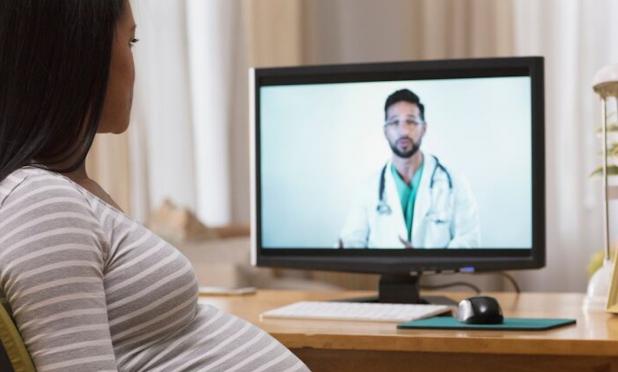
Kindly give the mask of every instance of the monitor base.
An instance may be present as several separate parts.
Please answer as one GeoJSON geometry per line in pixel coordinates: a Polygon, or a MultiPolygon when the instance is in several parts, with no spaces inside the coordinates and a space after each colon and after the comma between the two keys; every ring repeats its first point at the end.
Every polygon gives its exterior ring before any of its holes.
{"type": "Polygon", "coordinates": [[[421,297],[419,292],[419,286],[420,274],[414,275],[410,275],[382,274],[380,278],[379,285],[378,296],[345,299],[337,300],[338,301],[365,302],[398,303],[423,304],[431,304],[446,305],[450,306],[457,305],[457,302],[447,297],[441,296],[429,296],[421,297]]]}

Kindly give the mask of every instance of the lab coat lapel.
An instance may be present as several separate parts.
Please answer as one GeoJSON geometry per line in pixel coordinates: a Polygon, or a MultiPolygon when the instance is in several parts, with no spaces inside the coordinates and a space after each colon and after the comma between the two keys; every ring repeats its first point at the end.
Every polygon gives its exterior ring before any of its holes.
{"type": "Polygon", "coordinates": [[[419,234],[425,233],[421,229],[431,204],[431,194],[430,186],[431,176],[436,165],[434,157],[428,154],[424,154],[424,159],[423,172],[421,178],[415,201],[413,218],[412,233],[412,241],[415,248],[424,248],[415,246],[414,241],[418,246],[418,242],[423,241],[424,237],[419,234]]]}

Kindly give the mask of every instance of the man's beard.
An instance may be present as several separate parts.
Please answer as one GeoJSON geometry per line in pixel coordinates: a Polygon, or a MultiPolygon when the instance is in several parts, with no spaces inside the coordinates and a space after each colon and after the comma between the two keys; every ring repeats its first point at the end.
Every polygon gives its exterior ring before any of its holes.
{"type": "Polygon", "coordinates": [[[409,158],[416,154],[420,148],[421,143],[420,139],[418,143],[416,143],[413,139],[409,138],[405,138],[409,140],[410,140],[411,144],[412,144],[411,148],[405,151],[400,150],[397,146],[397,142],[399,139],[393,143],[389,142],[390,147],[394,154],[401,158],[409,158]]]}

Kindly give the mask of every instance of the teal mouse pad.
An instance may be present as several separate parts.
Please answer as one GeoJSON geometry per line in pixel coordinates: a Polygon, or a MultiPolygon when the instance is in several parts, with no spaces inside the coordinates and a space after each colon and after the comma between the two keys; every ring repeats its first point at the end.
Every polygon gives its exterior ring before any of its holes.
{"type": "Polygon", "coordinates": [[[447,329],[492,330],[545,330],[568,325],[577,323],[575,319],[553,318],[505,318],[503,324],[468,324],[460,322],[454,318],[449,316],[439,316],[430,318],[406,322],[398,325],[398,329],[447,329]]]}

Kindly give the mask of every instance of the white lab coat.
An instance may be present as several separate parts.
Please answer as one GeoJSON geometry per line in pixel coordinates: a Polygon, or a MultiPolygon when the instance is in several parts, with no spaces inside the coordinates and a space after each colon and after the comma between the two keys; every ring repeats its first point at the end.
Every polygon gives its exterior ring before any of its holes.
{"type": "MultiPolygon", "coordinates": [[[[415,248],[478,248],[480,244],[480,230],[477,203],[466,181],[449,170],[452,181],[452,190],[449,186],[448,178],[445,172],[438,167],[435,173],[433,187],[430,188],[432,174],[437,163],[433,156],[424,153],[424,168],[416,197],[413,219],[411,244],[415,248]]],[[[407,240],[407,228],[395,182],[388,161],[385,176],[384,198],[391,210],[391,214],[380,214],[377,210],[381,168],[361,191],[345,222],[340,238],[344,248],[405,248],[399,237],[407,240]]]]}

